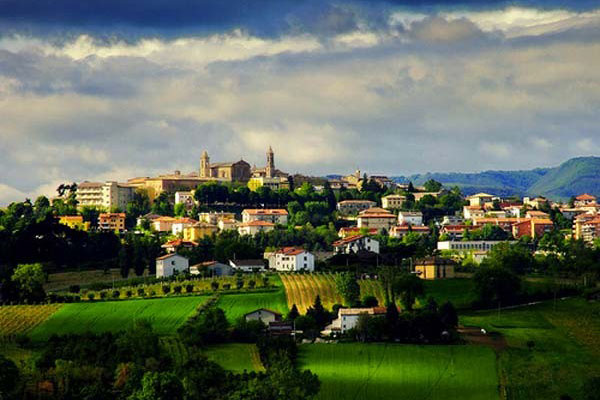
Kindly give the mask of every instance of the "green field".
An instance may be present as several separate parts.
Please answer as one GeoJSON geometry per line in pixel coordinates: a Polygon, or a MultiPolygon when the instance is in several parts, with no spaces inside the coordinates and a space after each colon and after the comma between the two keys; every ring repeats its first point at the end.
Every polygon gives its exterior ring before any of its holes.
{"type": "Polygon", "coordinates": [[[586,378],[600,375],[600,303],[589,303],[582,299],[570,299],[557,302],[555,310],[552,301],[534,306],[501,311],[500,316],[495,312],[470,313],[460,317],[461,324],[484,327],[490,332],[500,332],[506,339],[508,347],[501,353],[499,363],[500,369],[505,377],[508,399],[557,399],[564,394],[568,394],[574,399],[583,399],[582,387],[586,378]]]}
{"type": "Polygon", "coordinates": [[[255,293],[221,295],[215,306],[222,308],[225,312],[229,321],[233,323],[245,314],[260,308],[265,308],[285,314],[289,311],[287,305],[285,294],[282,289],[275,292],[255,293]]]}
{"type": "Polygon", "coordinates": [[[215,362],[225,369],[235,372],[240,373],[244,371],[263,371],[264,369],[260,361],[260,357],[256,345],[254,344],[230,343],[231,344],[217,345],[208,347],[203,353],[211,360],[215,362]]]}
{"type": "Polygon", "coordinates": [[[159,299],[91,302],[66,304],[45,321],[39,325],[29,334],[33,341],[43,341],[53,334],[83,333],[87,331],[96,332],[110,331],[114,332],[123,330],[130,326],[135,319],[145,319],[150,321],[156,332],[160,334],[169,334],[174,332],[188,317],[194,313],[198,305],[207,300],[208,296],[184,296],[159,299]]]}
{"type": "Polygon", "coordinates": [[[428,280],[424,281],[425,287],[425,299],[431,295],[440,305],[449,300],[457,309],[469,308],[475,299],[474,286],[472,279],[463,279],[457,278],[454,279],[428,280]]]}
{"type": "Polygon", "coordinates": [[[321,400],[351,399],[358,400],[364,399],[375,400],[391,399],[470,400],[486,400],[499,399],[495,354],[490,348],[475,346],[424,346],[381,344],[354,344],[324,344],[302,345],[299,359],[301,367],[309,369],[318,375],[321,382],[321,389],[317,398],[321,400]]]}

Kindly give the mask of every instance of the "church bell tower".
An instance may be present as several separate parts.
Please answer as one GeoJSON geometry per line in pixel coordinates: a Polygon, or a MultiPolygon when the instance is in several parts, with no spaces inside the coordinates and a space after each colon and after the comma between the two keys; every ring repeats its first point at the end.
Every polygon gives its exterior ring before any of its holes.
{"type": "Polygon", "coordinates": [[[200,164],[200,173],[199,177],[206,178],[210,177],[211,173],[210,172],[210,160],[208,154],[206,150],[204,150],[201,157],[200,164]]]}
{"type": "Polygon", "coordinates": [[[267,162],[265,170],[265,173],[266,177],[270,178],[274,177],[275,173],[274,153],[270,145],[269,148],[267,152],[267,162]]]}

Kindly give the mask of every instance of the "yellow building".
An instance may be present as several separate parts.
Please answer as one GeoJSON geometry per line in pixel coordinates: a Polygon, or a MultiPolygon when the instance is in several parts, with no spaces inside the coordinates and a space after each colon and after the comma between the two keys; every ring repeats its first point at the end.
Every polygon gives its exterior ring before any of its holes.
{"type": "Polygon", "coordinates": [[[455,262],[452,260],[439,257],[431,257],[415,261],[415,272],[419,278],[429,280],[452,278],[455,278],[455,262]]]}
{"type": "Polygon", "coordinates": [[[98,218],[98,225],[99,229],[104,230],[110,230],[120,232],[125,230],[125,225],[126,213],[101,213],[98,218]]]}
{"type": "Polygon", "coordinates": [[[82,216],[59,216],[59,223],[67,226],[73,229],[85,231],[88,231],[90,226],[90,222],[84,222],[82,216]]]}
{"type": "Polygon", "coordinates": [[[217,225],[200,222],[188,227],[183,228],[183,239],[187,241],[191,241],[196,242],[201,239],[205,237],[210,236],[218,231],[217,225]]]}
{"type": "Polygon", "coordinates": [[[284,177],[266,177],[263,176],[259,177],[253,177],[249,179],[248,183],[248,187],[251,191],[255,191],[259,188],[265,186],[275,191],[281,189],[288,189],[290,188],[288,179],[284,177]]]}

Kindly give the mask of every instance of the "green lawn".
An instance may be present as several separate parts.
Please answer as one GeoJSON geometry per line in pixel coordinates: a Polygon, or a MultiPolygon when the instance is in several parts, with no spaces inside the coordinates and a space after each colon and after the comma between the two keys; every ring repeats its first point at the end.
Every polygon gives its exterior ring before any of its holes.
{"type": "Polygon", "coordinates": [[[226,313],[228,320],[233,323],[245,314],[259,308],[265,308],[280,312],[285,315],[289,311],[284,288],[280,278],[276,275],[269,275],[270,283],[276,285],[278,289],[277,291],[258,293],[222,294],[215,306],[223,309],[226,313]]]}
{"type": "Polygon", "coordinates": [[[317,399],[324,400],[351,399],[357,400],[410,399],[450,400],[454,399],[467,400],[488,400],[499,399],[495,354],[490,348],[475,346],[428,346],[381,344],[349,344],[314,344],[301,346],[299,359],[301,367],[309,369],[318,375],[321,382],[321,389],[317,399]]]}
{"type": "Polygon", "coordinates": [[[192,315],[200,304],[207,300],[208,296],[184,296],[166,298],[139,300],[86,302],[66,304],[44,322],[36,327],[30,334],[33,341],[43,341],[53,334],[83,333],[87,331],[96,332],[110,331],[114,332],[126,329],[136,319],[145,319],[150,321],[156,332],[160,334],[171,334],[192,315]]]}
{"type": "Polygon", "coordinates": [[[557,302],[555,311],[552,301],[534,306],[502,311],[499,317],[497,312],[472,312],[460,317],[461,324],[480,326],[491,332],[501,332],[507,341],[508,348],[502,352],[499,360],[501,371],[506,376],[508,399],[557,399],[565,393],[576,399],[583,399],[582,386],[587,377],[600,376],[600,303],[589,303],[582,299],[570,299],[557,302]]]}
{"type": "Polygon", "coordinates": [[[466,279],[456,278],[454,279],[425,280],[425,296],[423,299],[419,299],[419,304],[424,303],[429,296],[432,296],[440,305],[449,300],[457,309],[462,309],[469,308],[475,299],[474,290],[474,285],[472,279],[466,279]]]}
{"type": "Polygon", "coordinates": [[[230,343],[231,344],[216,345],[208,347],[204,352],[208,359],[213,361],[222,366],[224,369],[238,373],[245,371],[263,371],[264,369],[260,361],[260,357],[256,345],[254,344],[230,343]]]}

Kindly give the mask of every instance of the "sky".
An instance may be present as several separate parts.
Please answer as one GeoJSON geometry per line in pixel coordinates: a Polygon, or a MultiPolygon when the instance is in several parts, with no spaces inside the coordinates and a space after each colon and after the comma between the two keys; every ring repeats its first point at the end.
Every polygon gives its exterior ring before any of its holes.
{"type": "Polygon", "coordinates": [[[358,0],[354,1],[309,0],[167,1],[150,0],[56,1],[0,0],[0,205],[41,194],[52,195],[60,182],[120,180],[180,170],[187,173],[198,169],[201,152],[206,148],[213,162],[244,160],[263,167],[269,144],[274,148],[277,168],[287,172],[320,175],[361,170],[374,174],[407,175],[411,173],[524,169],[557,165],[574,156],[600,155],[600,3],[596,1],[531,0],[527,1],[358,0]]]}

